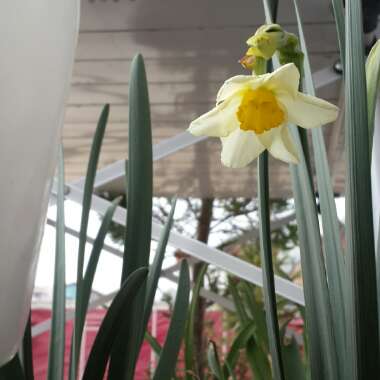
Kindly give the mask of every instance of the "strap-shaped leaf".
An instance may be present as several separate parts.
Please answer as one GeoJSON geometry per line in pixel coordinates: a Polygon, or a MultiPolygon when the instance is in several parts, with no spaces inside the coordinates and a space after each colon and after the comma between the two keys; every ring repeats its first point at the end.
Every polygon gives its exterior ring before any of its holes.
{"type": "Polygon", "coordinates": [[[30,312],[22,343],[22,365],[25,376],[27,380],[34,380],[34,376],[33,355],[32,338],[31,323],[31,312],[30,312]]]}
{"type": "Polygon", "coordinates": [[[96,271],[100,255],[104,245],[104,241],[110,227],[114,213],[121,199],[117,197],[107,209],[96,237],[91,252],[89,261],[86,270],[81,291],[79,310],[75,313],[78,315],[79,319],[77,330],[77,337],[80,343],[83,337],[82,336],[90,299],[92,286],[96,271]]]}
{"type": "Polygon", "coordinates": [[[362,13],[361,2],[354,0],[346,0],[346,41],[345,100],[346,116],[345,121],[346,143],[346,173],[347,179],[346,198],[347,282],[348,293],[347,304],[347,368],[346,379],[362,379],[378,377],[380,373],[377,300],[376,285],[374,237],[373,229],[371,187],[370,154],[368,130],[368,116],[366,82],[364,60],[364,49],[362,35],[362,13]]]}
{"type": "Polygon", "coordinates": [[[103,320],[96,337],[88,359],[82,380],[103,380],[104,375],[112,346],[116,338],[120,331],[121,327],[125,322],[126,316],[130,311],[131,301],[139,295],[139,290],[143,284],[146,278],[148,272],[148,268],[140,268],[131,274],[127,279],[115,297],[103,320]]]}
{"type": "Polygon", "coordinates": [[[223,380],[225,379],[224,374],[222,367],[217,350],[217,347],[215,343],[216,342],[210,341],[208,347],[207,353],[208,363],[213,375],[215,376],[217,380],[223,380]]]}
{"type": "Polygon", "coordinates": [[[151,347],[154,352],[157,356],[160,356],[162,349],[161,345],[159,343],[156,338],[154,338],[147,330],[145,333],[145,339],[151,347]]]}
{"type": "Polygon", "coordinates": [[[0,368],[0,380],[27,380],[24,375],[20,359],[18,354],[16,354],[8,363],[1,367],[0,368]]]}
{"type": "Polygon", "coordinates": [[[171,210],[163,230],[161,234],[157,248],[155,257],[150,269],[147,281],[146,297],[144,309],[144,316],[143,331],[145,331],[148,324],[152,309],[156,293],[158,282],[161,274],[162,266],[171,229],[173,223],[173,219],[176,205],[176,199],[173,199],[171,206],[171,210]]]}
{"type": "Polygon", "coordinates": [[[250,322],[237,334],[234,340],[228,353],[226,357],[225,362],[223,367],[224,375],[227,379],[229,374],[233,371],[236,365],[239,358],[240,351],[247,345],[248,340],[252,337],[256,327],[254,323],[250,322]]]}
{"type": "Polygon", "coordinates": [[[295,336],[288,337],[284,337],[285,329],[284,330],[281,337],[282,341],[282,351],[284,362],[284,366],[286,377],[287,379],[296,380],[306,380],[306,374],[304,366],[302,360],[300,350],[294,337],[295,336]]]}
{"type": "MultiPolygon", "coordinates": [[[[330,172],[322,129],[320,128],[313,128],[311,132],[314,152],[317,183],[319,192],[323,231],[324,253],[326,270],[329,287],[329,293],[332,316],[334,325],[334,332],[340,368],[344,367],[344,355],[346,344],[345,333],[344,274],[345,268],[344,259],[339,230],[339,225],[330,172]]],[[[312,77],[311,69],[303,29],[302,23],[298,7],[297,0],[293,0],[297,20],[300,43],[301,48],[304,54],[304,88],[308,94],[315,96],[315,92],[312,77]]]]}
{"type": "Polygon", "coordinates": [[[193,378],[192,373],[196,373],[195,359],[194,352],[194,331],[195,315],[196,311],[201,288],[203,281],[203,279],[208,267],[205,263],[200,271],[197,278],[193,288],[188,320],[187,321],[185,337],[185,366],[186,374],[185,376],[186,380],[192,380],[193,378]]]}
{"type": "MultiPolygon", "coordinates": [[[[77,281],[76,301],[75,306],[76,310],[80,310],[81,300],[81,293],[83,277],[84,261],[85,248],[87,239],[87,230],[91,206],[91,202],[99,157],[103,139],[109,115],[109,105],[106,105],[103,109],[98,122],[94,138],[92,144],[86,175],[82,203],[82,210],[80,230],[78,254],[77,281]]],[[[80,335],[75,332],[79,329],[80,317],[77,312],[74,319],[74,325],[71,352],[69,370],[69,380],[76,380],[78,362],[80,347],[80,335]]]]}
{"type": "Polygon", "coordinates": [[[374,132],[375,114],[376,106],[378,97],[378,93],[380,78],[380,41],[378,40],[371,50],[366,62],[366,76],[367,90],[368,112],[368,118],[369,140],[369,149],[370,155],[372,152],[372,145],[374,132]]]}
{"type": "MultiPolygon", "coordinates": [[[[144,63],[141,55],[137,55],[133,60],[131,67],[129,93],[129,135],[128,142],[129,146],[127,202],[128,206],[122,277],[123,280],[133,271],[141,267],[149,267],[149,262],[151,235],[152,205],[152,141],[148,89],[144,63]]],[[[126,322],[117,339],[112,355],[109,372],[110,380],[133,380],[135,367],[144,333],[144,318],[143,318],[146,296],[146,289],[144,285],[131,306],[131,311],[126,322]]]]}
{"type": "Polygon", "coordinates": [[[340,0],[334,0],[330,1],[332,2],[337,31],[339,47],[340,49],[340,56],[343,67],[344,67],[345,63],[345,25],[344,10],[343,6],[344,2],[340,0]]]}
{"type": "Polygon", "coordinates": [[[62,380],[64,375],[65,334],[66,297],[65,258],[65,222],[64,199],[64,188],[65,184],[64,175],[64,162],[63,147],[61,146],[59,151],[58,170],[57,212],[56,240],[55,251],[54,280],[51,330],[49,352],[48,369],[47,380],[62,380]]]}
{"type": "Polygon", "coordinates": [[[252,371],[253,375],[252,377],[256,380],[266,380],[272,378],[271,370],[268,358],[266,354],[257,343],[254,338],[251,337],[248,341],[246,347],[246,355],[248,363],[252,371]]]}
{"type": "Polygon", "coordinates": [[[175,374],[177,359],[180,350],[182,338],[184,333],[189,306],[190,282],[189,268],[186,260],[182,260],[177,293],[170,324],[164,346],[163,346],[157,367],[152,380],[170,380],[175,374]]]}
{"type": "MultiPolygon", "coordinates": [[[[290,165],[296,208],[297,223],[299,231],[301,258],[306,309],[306,324],[308,329],[310,346],[310,361],[312,368],[312,380],[321,378],[332,380],[339,379],[336,346],[332,326],[333,319],[331,313],[331,307],[324,264],[323,260],[319,226],[311,175],[308,163],[305,157],[299,130],[294,126],[289,126],[300,157],[300,163],[296,165],[290,165]]],[[[264,0],[267,22],[272,22],[273,18],[267,3],[270,0],[264,0]]]]}

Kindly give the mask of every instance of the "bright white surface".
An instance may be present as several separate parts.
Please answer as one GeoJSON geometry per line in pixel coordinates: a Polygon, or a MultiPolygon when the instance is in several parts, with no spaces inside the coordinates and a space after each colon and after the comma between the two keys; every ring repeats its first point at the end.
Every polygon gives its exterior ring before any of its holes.
{"type": "Polygon", "coordinates": [[[2,0],[0,16],[0,49],[1,53],[0,66],[0,170],[2,181],[0,189],[0,311],[0,366],[13,356],[22,337],[29,307],[39,247],[42,234],[50,187],[50,179],[54,172],[56,156],[63,116],[63,107],[71,72],[78,26],[78,0],[2,0]]]}

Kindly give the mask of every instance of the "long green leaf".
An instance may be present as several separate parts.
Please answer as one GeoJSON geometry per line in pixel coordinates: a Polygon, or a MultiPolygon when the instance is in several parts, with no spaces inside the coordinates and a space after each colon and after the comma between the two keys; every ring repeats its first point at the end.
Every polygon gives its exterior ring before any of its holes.
{"type": "Polygon", "coordinates": [[[26,328],[25,329],[22,346],[22,365],[26,380],[34,380],[33,354],[32,339],[31,312],[30,312],[26,328]]]}
{"type": "Polygon", "coordinates": [[[189,269],[186,260],[182,260],[180,274],[177,293],[168,333],[160,356],[158,364],[153,377],[153,380],[169,380],[175,375],[176,363],[181,344],[182,339],[185,329],[186,321],[188,313],[189,305],[190,282],[189,269]]]}
{"type": "Polygon", "coordinates": [[[100,255],[104,245],[104,241],[110,227],[114,213],[120,201],[120,198],[116,198],[108,208],[105,214],[98,232],[94,242],[89,261],[86,269],[81,292],[81,300],[80,309],[76,312],[79,316],[79,321],[77,329],[77,336],[80,343],[81,343],[84,326],[88,309],[88,305],[90,300],[92,286],[96,271],[100,255]]]}
{"type": "MultiPolygon", "coordinates": [[[[311,132],[315,159],[315,167],[320,200],[323,230],[323,236],[325,256],[325,263],[328,281],[330,302],[334,326],[334,332],[340,369],[344,368],[344,354],[346,345],[345,332],[344,276],[345,266],[339,230],[339,225],[330,173],[323,134],[321,128],[313,128],[311,132]]],[[[298,7],[297,0],[293,0],[297,21],[301,48],[304,54],[304,59],[305,89],[308,94],[315,96],[315,92],[312,77],[311,69],[300,15],[298,7]]]]}
{"type": "Polygon", "coordinates": [[[146,297],[144,309],[144,316],[143,331],[145,331],[148,324],[152,309],[156,293],[158,282],[161,274],[162,266],[165,255],[167,244],[169,237],[170,232],[172,227],[174,214],[176,205],[176,199],[173,199],[171,206],[171,210],[168,217],[167,221],[161,234],[157,248],[155,257],[150,269],[150,271],[147,280],[146,293],[146,297]]]}
{"type": "Polygon", "coordinates": [[[217,350],[217,347],[215,343],[216,342],[210,341],[208,347],[207,353],[208,363],[213,375],[215,376],[217,380],[223,380],[225,379],[224,374],[222,367],[217,350]]]}
{"type": "Polygon", "coordinates": [[[252,377],[256,380],[265,380],[272,379],[271,369],[270,366],[269,361],[265,353],[252,337],[247,341],[246,351],[246,355],[249,366],[250,366],[254,376],[252,377]]]}
{"type": "MultiPolygon", "coordinates": [[[[80,311],[81,299],[80,300],[83,279],[84,257],[87,238],[87,230],[91,206],[91,202],[99,157],[102,143],[109,115],[109,105],[106,105],[103,109],[98,122],[94,138],[92,144],[86,175],[83,196],[79,243],[78,254],[77,281],[77,285],[75,309],[80,311]]],[[[79,326],[80,320],[80,316],[77,312],[74,319],[74,325],[69,370],[69,380],[76,380],[80,348],[80,337],[76,332],[79,326]]]]}
{"type": "MultiPolygon", "coordinates": [[[[128,206],[126,235],[125,240],[122,279],[124,279],[134,270],[149,265],[151,234],[152,206],[152,142],[149,103],[148,89],[144,64],[142,56],[138,54],[133,60],[131,68],[129,94],[129,146],[127,202],[128,206]]],[[[115,344],[110,365],[109,376],[111,380],[133,380],[135,367],[144,333],[143,328],[143,316],[146,297],[146,290],[145,286],[140,289],[140,293],[131,306],[132,310],[115,344]]]]}
{"type": "Polygon", "coordinates": [[[249,321],[249,317],[245,309],[244,305],[240,296],[237,288],[233,281],[230,278],[229,283],[229,287],[236,310],[239,320],[242,325],[246,325],[249,321]]]}
{"type": "Polygon", "coordinates": [[[260,155],[258,162],[258,196],[260,224],[259,230],[260,238],[260,250],[261,264],[263,272],[263,291],[265,308],[266,324],[269,340],[269,346],[272,359],[272,367],[275,380],[284,380],[284,372],[281,351],[280,339],[275,290],[272,257],[270,222],[269,197],[268,155],[266,151],[260,155]]]}
{"type": "Polygon", "coordinates": [[[362,35],[362,15],[361,2],[354,0],[346,0],[346,78],[345,82],[346,106],[345,130],[346,134],[346,172],[347,178],[346,201],[347,277],[348,296],[347,325],[347,379],[360,379],[375,378],[380,375],[377,299],[376,288],[375,257],[371,194],[371,182],[369,140],[368,131],[367,97],[364,58],[364,49],[362,35]]]}
{"type": "Polygon", "coordinates": [[[193,347],[194,349],[194,329],[195,317],[198,301],[200,296],[200,292],[203,281],[203,279],[208,267],[205,263],[200,271],[197,278],[193,288],[191,304],[190,305],[189,316],[187,322],[185,336],[185,369],[186,373],[185,378],[187,380],[193,380],[191,373],[196,373],[195,357],[193,347]]]}
{"type": "MultiPolygon", "coordinates": [[[[297,167],[291,164],[291,172],[295,198],[297,222],[299,231],[301,258],[306,309],[306,314],[310,348],[310,359],[313,379],[323,378],[332,380],[339,379],[336,347],[333,333],[331,309],[326,275],[323,261],[315,199],[311,189],[307,166],[302,154],[301,161],[297,167]]],[[[299,152],[303,152],[297,129],[293,126],[291,130],[299,152]]]]}
{"type": "Polygon", "coordinates": [[[284,362],[284,366],[286,378],[290,380],[305,380],[306,378],[305,369],[303,365],[300,350],[295,339],[293,335],[291,338],[286,338],[282,337],[282,341],[286,340],[286,342],[282,344],[282,351],[284,362]]]}
{"type": "Polygon", "coordinates": [[[368,112],[368,118],[369,140],[369,149],[370,157],[371,159],[373,137],[374,133],[375,115],[376,106],[378,97],[378,93],[380,78],[380,41],[378,40],[371,50],[366,62],[366,76],[367,90],[368,112]]]}
{"type": "Polygon", "coordinates": [[[227,369],[228,373],[227,375],[227,379],[233,380],[237,380],[237,379],[235,375],[233,370],[228,362],[226,362],[225,365],[227,369]]]}
{"type": "Polygon", "coordinates": [[[256,327],[254,323],[250,322],[239,332],[235,338],[227,355],[225,361],[223,368],[224,376],[228,378],[229,368],[233,371],[239,358],[240,350],[246,346],[248,341],[253,335],[256,327]]]}
{"type": "Polygon", "coordinates": [[[16,354],[9,362],[0,368],[0,380],[28,380],[30,379],[26,379],[24,374],[19,356],[16,354]]]}
{"type": "Polygon", "coordinates": [[[340,49],[340,56],[343,67],[344,67],[345,63],[345,27],[344,10],[343,6],[344,2],[340,0],[332,0],[332,2],[337,31],[339,47],[340,49]]]}
{"type": "Polygon", "coordinates": [[[238,284],[242,294],[242,299],[244,300],[244,304],[247,309],[248,310],[252,320],[256,326],[254,335],[256,340],[263,348],[264,352],[269,353],[269,343],[266,324],[266,320],[264,308],[262,306],[256,299],[255,292],[255,286],[245,281],[242,281],[238,284]]]}
{"type": "MultiPolygon", "coordinates": [[[[296,208],[297,223],[299,230],[301,258],[307,319],[306,323],[309,335],[312,372],[313,379],[321,379],[334,380],[339,378],[336,347],[332,326],[331,308],[324,264],[322,256],[322,251],[317,213],[310,169],[309,165],[304,153],[305,152],[298,129],[294,126],[289,126],[300,157],[300,163],[296,165],[290,165],[296,208]]],[[[273,18],[268,5],[269,0],[263,0],[265,9],[267,22],[272,22],[273,18]]]]}
{"type": "Polygon", "coordinates": [[[48,370],[47,380],[63,380],[64,372],[65,336],[66,295],[65,262],[65,230],[64,193],[65,182],[64,177],[64,163],[63,146],[60,147],[58,166],[58,180],[57,203],[57,219],[56,236],[55,255],[54,278],[53,300],[52,311],[52,320],[49,351],[48,370]]]}
{"type": "Polygon", "coordinates": [[[159,357],[162,351],[162,348],[157,339],[152,336],[147,330],[145,333],[145,339],[151,347],[156,355],[159,357]]]}
{"type": "Polygon", "coordinates": [[[127,279],[115,297],[103,320],[96,337],[88,359],[82,380],[103,380],[104,375],[112,346],[122,326],[125,322],[126,316],[130,310],[131,300],[138,296],[139,290],[145,281],[148,272],[147,268],[140,268],[131,274],[127,279]]]}

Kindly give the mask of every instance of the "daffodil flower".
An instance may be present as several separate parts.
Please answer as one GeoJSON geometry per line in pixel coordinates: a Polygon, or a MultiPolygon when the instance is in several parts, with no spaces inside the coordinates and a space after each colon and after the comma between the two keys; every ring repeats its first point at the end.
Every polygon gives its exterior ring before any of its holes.
{"type": "Polygon", "coordinates": [[[290,163],[298,163],[298,153],[289,131],[288,122],[307,129],[317,127],[335,120],[338,114],[338,109],[335,105],[315,97],[304,94],[298,91],[300,75],[295,65],[291,63],[281,67],[272,73],[257,76],[253,75],[247,76],[241,75],[233,77],[226,81],[219,91],[215,108],[192,122],[188,130],[195,136],[212,136],[221,138],[222,146],[221,158],[224,165],[234,168],[240,168],[247,165],[266,149],[277,159],[290,163]]]}

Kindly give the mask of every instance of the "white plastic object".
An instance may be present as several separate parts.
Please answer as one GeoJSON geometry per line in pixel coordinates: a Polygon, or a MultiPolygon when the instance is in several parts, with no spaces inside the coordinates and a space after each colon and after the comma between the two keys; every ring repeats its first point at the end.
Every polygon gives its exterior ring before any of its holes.
{"type": "Polygon", "coordinates": [[[41,238],[45,221],[52,176],[55,170],[57,153],[64,114],[64,103],[69,87],[79,26],[79,0],[1,0],[0,7],[0,204],[0,366],[10,360],[19,348],[28,316],[41,238]]]}

